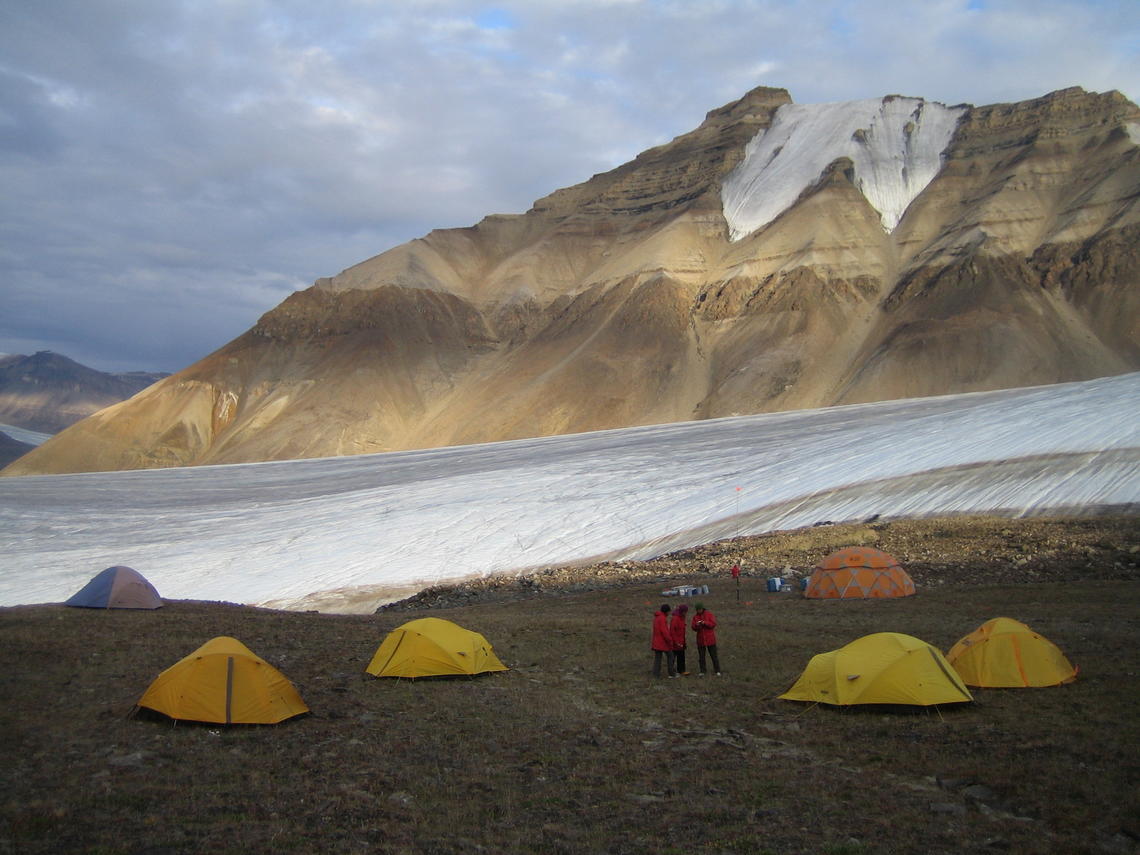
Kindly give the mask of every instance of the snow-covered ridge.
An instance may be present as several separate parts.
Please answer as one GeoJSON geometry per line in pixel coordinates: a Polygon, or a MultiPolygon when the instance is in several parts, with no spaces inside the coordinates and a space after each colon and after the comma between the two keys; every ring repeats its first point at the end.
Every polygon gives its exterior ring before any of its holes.
{"type": "Polygon", "coordinates": [[[41,445],[51,438],[52,434],[33,431],[5,424],[0,424],[0,433],[6,434],[13,439],[20,442],[35,446],[41,445]]]}
{"type": "Polygon", "coordinates": [[[126,564],[143,573],[167,599],[218,599],[287,608],[363,612],[434,583],[594,558],[643,558],[719,539],[835,521],[958,513],[1029,514],[1110,506],[1140,507],[1140,377],[1140,372],[1081,383],[750,416],[470,446],[330,459],[0,479],[0,605],[64,601],[107,565],[126,564]]]}
{"type": "Polygon", "coordinates": [[[889,96],[879,99],[808,105],[785,104],[778,109],[769,128],[752,139],[747,145],[744,159],[726,178],[722,188],[722,202],[732,241],[738,240],[773,221],[837,158],[848,157],[854,163],[855,184],[880,215],[885,230],[894,230],[909,205],[938,173],[944,153],[966,108],[951,107],[917,98],[889,96]]]}

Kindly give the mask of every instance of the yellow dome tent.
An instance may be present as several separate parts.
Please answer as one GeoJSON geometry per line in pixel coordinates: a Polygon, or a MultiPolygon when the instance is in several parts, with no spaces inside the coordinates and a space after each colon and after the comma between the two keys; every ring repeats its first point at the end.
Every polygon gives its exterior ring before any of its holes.
{"type": "Polygon", "coordinates": [[[241,642],[231,637],[219,636],[209,641],[159,675],[138,702],[138,706],[153,710],[175,719],[225,724],[273,724],[309,711],[292,684],[276,669],[255,655],[241,642]]]}
{"type": "Polygon", "coordinates": [[[1053,643],[1031,630],[1028,626],[1011,618],[999,617],[988,621],[956,643],[947,654],[947,659],[967,685],[979,687],[1042,687],[1060,685],[1074,680],[1078,671],[1053,643]]]}
{"type": "Polygon", "coordinates": [[[365,672],[378,677],[396,677],[411,678],[452,675],[473,675],[487,672],[509,670],[494,654],[491,644],[479,633],[465,629],[450,621],[437,618],[422,618],[408,622],[389,633],[379,646],[365,672]]]}
{"type": "Polygon", "coordinates": [[[973,701],[972,696],[958,675],[936,648],[921,640],[901,633],[881,632],[862,637],[837,650],[815,655],[797,681],[780,699],[815,702],[841,706],[860,704],[894,704],[923,706],[973,701]]]}
{"type": "Polygon", "coordinates": [[[915,586],[913,580],[894,557],[883,551],[868,547],[848,547],[833,552],[816,565],[804,593],[806,598],[876,598],[903,597],[915,594],[915,586]]]}

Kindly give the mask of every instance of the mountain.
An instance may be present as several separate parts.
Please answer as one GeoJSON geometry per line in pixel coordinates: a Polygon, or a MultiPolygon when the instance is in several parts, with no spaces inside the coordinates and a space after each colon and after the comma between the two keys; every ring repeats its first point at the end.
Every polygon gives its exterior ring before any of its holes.
{"type": "Polygon", "coordinates": [[[200,362],[67,430],[5,470],[5,474],[123,469],[340,455],[449,445],[1089,379],[1140,369],[1140,110],[1121,94],[1067,89],[1031,101],[975,107],[897,96],[841,104],[795,105],[785,90],[760,88],[710,113],[700,127],[609,172],[540,199],[523,215],[493,215],[468,228],[434,231],[294,293],[241,336],[200,362]]]}
{"type": "Polygon", "coordinates": [[[41,351],[31,355],[0,355],[0,422],[29,430],[46,433],[56,433],[107,406],[127,399],[168,374],[141,372],[117,373],[102,373],[51,351],[41,351]]]}
{"type": "Polygon", "coordinates": [[[35,446],[29,443],[23,442],[0,430],[0,467],[5,466],[34,448],[35,446]]]}

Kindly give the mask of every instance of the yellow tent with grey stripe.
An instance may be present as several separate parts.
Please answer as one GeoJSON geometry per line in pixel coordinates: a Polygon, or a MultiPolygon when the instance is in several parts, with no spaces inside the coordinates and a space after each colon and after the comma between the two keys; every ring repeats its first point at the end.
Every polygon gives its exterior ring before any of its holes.
{"type": "Polygon", "coordinates": [[[156,711],[174,719],[222,724],[269,724],[276,723],[309,711],[294,687],[278,670],[257,656],[238,640],[228,636],[219,636],[209,641],[161,673],[138,701],[138,706],[156,711]]]}
{"type": "Polygon", "coordinates": [[[860,704],[911,705],[925,706],[973,701],[972,696],[960,677],[936,648],[924,641],[901,633],[881,632],[862,637],[841,648],[813,656],[798,681],[779,698],[843,706],[860,704]]]}
{"type": "Polygon", "coordinates": [[[389,633],[379,646],[366,669],[366,673],[379,677],[413,678],[443,676],[472,675],[488,672],[508,670],[495,654],[491,645],[481,634],[464,628],[448,620],[437,618],[422,618],[407,622],[389,633]]]}

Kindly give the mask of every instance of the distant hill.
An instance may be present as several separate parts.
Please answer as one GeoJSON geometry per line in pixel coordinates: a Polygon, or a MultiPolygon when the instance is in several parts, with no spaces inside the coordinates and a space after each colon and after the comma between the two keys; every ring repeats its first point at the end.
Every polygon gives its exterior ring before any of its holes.
{"type": "Polygon", "coordinates": [[[101,409],[124,400],[168,375],[147,372],[108,373],[98,371],[52,351],[41,351],[31,355],[0,355],[0,422],[33,431],[56,433],[101,409]]]}
{"type": "Polygon", "coordinates": [[[29,443],[22,442],[8,435],[8,434],[0,430],[0,468],[1,468],[36,447],[29,443]]]}

